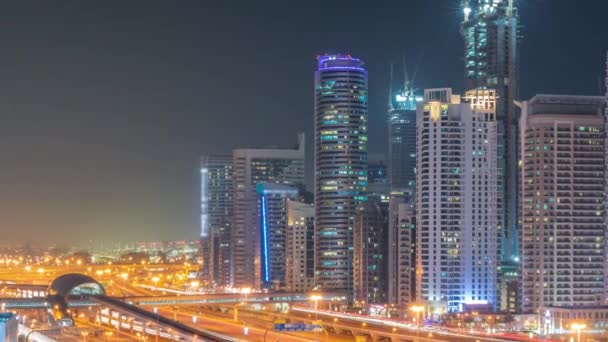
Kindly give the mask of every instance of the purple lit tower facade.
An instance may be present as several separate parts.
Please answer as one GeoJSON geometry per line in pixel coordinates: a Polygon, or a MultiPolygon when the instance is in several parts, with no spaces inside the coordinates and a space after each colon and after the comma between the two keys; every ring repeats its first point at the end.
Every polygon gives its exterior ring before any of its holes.
{"type": "Polygon", "coordinates": [[[318,68],[315,74],[315,242],[316,249],[315,268],[315,283],[325,290],[342,290],[352,294],[353,280],[353,229],[355,221],[356,210],[361,201],[366,201],[365,193],[367,186],[367,72],[363,67],[362,61],[349,55],[323,55],[318,57],[318,68]]]}

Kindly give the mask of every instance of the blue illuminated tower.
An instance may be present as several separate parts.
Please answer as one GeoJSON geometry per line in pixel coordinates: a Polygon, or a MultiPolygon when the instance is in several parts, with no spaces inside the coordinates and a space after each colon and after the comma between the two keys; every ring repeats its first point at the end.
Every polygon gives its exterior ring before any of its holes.
{"type": "Polygon", "coordinates": [[[279,289],[286,286],[286,271],[285,267],[286,263],[286,238],[287,216],[287,202],[291,199],[296,199],[299,195],[299,190],[294,187],[267,182],[259,182],[256,188],[259,198],[260,238],[260,246],[259,250],[261,270],[261,286],[265,288],[272,288],[279,289]]]}
{"type": "Polygon", "coordinates": [[[519,115],[513,102],[518,94],[518,76],[519,16],[513,0],[463,0],[464,19],[461,29],[465,44],[465,91],[483,88],[495,89],[497,97],[496,109],[498,128],[498,184],[500,200],[499,205],[499,229],[501,236],[501,259],[507,263],[518,260],[519,222],[519,189],[518,185],[519,171],[518,135],[519,115]]]}
{"type": "Polygon", "coordinates": [[[231,232],[231,283],[233,287],[242,287],[258,288],[261,284],[260,249],[259,206],[259,197],[256,191],[257,184],[261,182],[268,182],[291,186],[301,186],[304,182],[304,160],[305,156],[304,143],[304,135],[300,134],[298,138],[298,146],[294,149],[281,149],[277,148],[265,149],[259,148],[251,149],[234,149],[233,154],[233,210],[231,232]]]}
{"type": "Polygon", "coordinates": [[[315,247],[317,252],[315,264],[316,274],[316,284],[321,286],[324,290],[343,290],[352,294],[352,277],[353,231],[356,209],[360,202],[366,199],[365,194],[367,183],[367,72],[363,67],[362,61],[349,55],[323,55],[318,57],[318,67],[315,74],[315,109],[314,113],[315,141],[315,247]]]}

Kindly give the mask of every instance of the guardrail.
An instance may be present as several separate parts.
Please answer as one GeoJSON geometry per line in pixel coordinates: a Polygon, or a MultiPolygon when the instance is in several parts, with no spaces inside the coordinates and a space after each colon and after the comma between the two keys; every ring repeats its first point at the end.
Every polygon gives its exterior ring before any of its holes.
{"type": "MultiPolygon", "coordinates": [[[[232,342],[243,342],[243,340],[235,338],[218,333],[206,330],[201,330],[187,325],[180,322],[169,319],[163,316],[143,309],[131,304],[126,303],[118,299],[105,296],[97,296],[90,299],[97,302],[102,306],[108,307],[112,310],[128,315],[170,330],[181,336],[180,338],[173,338],[176,340],[184,340],[182,339],[192,340],[193,337],[205,341],[232,342]]],[[[156,332],[160,334],[161,331],[156,332]]]]}

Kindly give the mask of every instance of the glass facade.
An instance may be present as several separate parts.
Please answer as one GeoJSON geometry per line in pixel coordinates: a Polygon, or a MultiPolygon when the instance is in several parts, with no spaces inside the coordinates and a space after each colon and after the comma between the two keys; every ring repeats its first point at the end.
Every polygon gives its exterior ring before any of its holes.
{"type": "Polygon", "coordinates": [[[207,285],[216,284],[221,286],[230,285],[230,232],[232,212],[232,156],[226,155],[210,155],[202,158],[201,168],[201,244],[203,255],[203,282],[207,285]]]}
{"type": "Polygon", "coordinates": [[[499,219],[501,234],[500,254],[502,260],[508,263],[517,259],[519,255],[518,221],[519,197],[518,179],[519,175],[518,125],[519,121],[519,114],[513,102],[518,96],[518,75],[519,19],[517,8],[513,7],[513,1],[499,0],[466,0],[464,4],[465,19],[462,24],[461,30],[465,46],[464,67],[465,91],[483,88],[496,90],[496,110],[498,129],[498,150],[497,161],[498,165],[499,219]]]}
{"type": "Polygon", "coordinates": [[[304,184],[304,136],[300,134],[297,149],[237,149],[233,151],[233,217],[231,233],[231,250],[232,256],[231,281],[232,287],[240,287],[259,288],[262,284],[260,249],[260,199],[256,191],[256,185],[261,182],[267,182],[297,187],[304,184]]]}
{"type": "Polygon", "coordinates": [[[318,57],[318,68],[315,74],[315,236],[317,254],[316,259],[316,283],[326,290],[343,290],[352,294],[352,273],[353,231],[354,219],[358,204],[366,199],[365,194],[367,186],[367,72],[362,66],[362,61],[349,55],[324,55],[318,57]]]}

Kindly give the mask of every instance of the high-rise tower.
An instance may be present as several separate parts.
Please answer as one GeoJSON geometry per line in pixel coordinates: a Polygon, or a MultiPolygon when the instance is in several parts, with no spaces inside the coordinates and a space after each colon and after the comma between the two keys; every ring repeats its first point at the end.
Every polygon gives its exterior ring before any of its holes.
{"type": "Polygon", "coordinates": [[[506,262],[516,260],[519,254],[518,241],[518,203],[519,199],[518,182],[519,173],[518,164],[519,160],[518,139],[518,113],[513,102],[516,98],[518,93],[518,14],[512,0],[463,0],[464,19],[461,30],[465,44],[464,68],[465,72],[465,91],[481,88],[495,89],[497,97],[496,110],[498,129],[498,155],[499,227],[502,231],[501,252],[502,260],[506,262]]]}
{"type": "Polygon", "coordinates": [[[546,307],[572,307],[597,306],[603,304],[606,257],[605,192],[606,161],[605,146],[606,141],[604,112],[605,100],[602,96],[548,95],[538,95],[520,104],[522,109],[521,136],[522,170],[522,226],[521,265],[522,309],[525,313],[545,312],[546,307]]]}
{"type": "Polygon", "coordinates": [[[285,235],[286,244],[285,253],[286,290],[296,292],[305,292],[311,289],[314,284],[314,209],[312,204],[293,200],[287,200],[287,223],[285,235]]]}
{"type": "Polygon", "coordinates": [[[299,194],[299,190],[295,187],[267,182],[261,182],[256,185],[256,190],[259,196],[260,242],[259,252],[257,252],[256,258],[260,258],[261,279],[259,281],[261,287],[268,288],[272,288],[277,290],[285,287],[286,283],[286,269],[285,265],[286,255],[286,231],[288,218],[287,215],[287,202],[298,198],[299,194]]]}
{"type": "Polygon", "coordinates": [[[230,285],[230,232],[232,212],[232,167],[233,163],[232,156],[226,155],[209,155],[203,157],[201,163],[201,245],[203,252],[203,280],[206,285],[216,284],[221,286],[230,285]]]}
{"type": "Polygon", "coordinates": [[[497,182],[495,95],[493,91],[482,89],[466,93],[466,98],[470,103],[460,103],[460,97],[451,93],[451,89],[425,89],[425,102],[418,105],[417,130],[416,249],[416,284],[418,301],[424,302],[431,312],[460,312],[466,304],[477,304],[496,305],[497,255],[497,182]]]}
{"type": "Polygon", "coordinates": [[[415,223],[415,214],[414,205],[408,202],[404,195],[391,195],[389,204],[388,251],[387,255],[388,261],[388,290],[387,300],[394,313],[400,318],[406,318],[409,312],[410,304],[414,302],[416,294],[415,289],[415,267],[416,263],[415,252],[415,240],[416,236],[415,223]]]}
{"type": "MultiPolygon", "coordinates": [[[[415,96],[412,84],[404,65],[405,77],[403,85],[403,89],[396,92],[392,92],[392,83],[390,86],[388,108],[388,175],[391,192],[406,193],[411,196],[415,188],[416,134],[416,104],[423,98],[415,96]]],[[[392,82],[392,66],[391,68],[391,84],[392,82]]]]}
{"type": "Polygon", "coordinates": [[[318,57],[318,67],[315,74],[315,110],[314,114],[315,134],[315,213],[316,283],[326,289],[352,291],[352,277],[353,229],[356,209],[360,201],[365,200],[365,192],[367,185],[367,72],[363,67],[362,61],[349,55],[323,55],[318,57]]]}
{"type": "Polygon", "coordinates": [[[374,304],[387,304],[387,296],[388,280],[387,276],[388,260],[388,201],[375,200],[365,201],[358,208],[356,216],[353,237],[354,245],[353,262],[354,266],[353,275],[354,280],[353,289],[353,299],[362,303],[364,309],[374,304]]]}
{"type": "Polygon", "coordinates": [[[233,218],[231,230],[231,249],[232,255],[231,282],[233,287],[259,287],[261,278],[261,271],[259,253],[260,242],[259,197],[256,192],[256,184],[266,181],[283,185],[298,186],[304,184],[304,160],[305,156],[304,143],[304,135],[300,134],[297,149],[234,149],[233,154],[233,218]]]}

